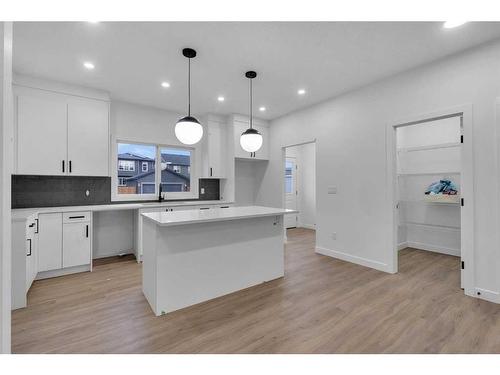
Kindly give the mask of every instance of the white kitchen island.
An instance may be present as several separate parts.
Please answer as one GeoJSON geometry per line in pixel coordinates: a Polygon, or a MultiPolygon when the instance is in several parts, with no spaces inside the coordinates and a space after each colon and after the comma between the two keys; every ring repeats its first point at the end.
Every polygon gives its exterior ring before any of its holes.
{"type": "Polygon", "coordinates": [[[283,209],[257,206],[247,206],[199,210],[143,213],[143,292],[157,316],[167,313],[284,276],[284,236],[283,215],[297,211],[283,209]]]}

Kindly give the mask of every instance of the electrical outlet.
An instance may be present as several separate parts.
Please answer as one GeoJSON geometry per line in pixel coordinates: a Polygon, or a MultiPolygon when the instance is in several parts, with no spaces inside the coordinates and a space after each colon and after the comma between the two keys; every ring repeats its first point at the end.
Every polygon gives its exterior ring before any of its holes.
{"type": "Polygon", "coordinates": [[[337,238],[337,233],[335,232],[334,231],[331,235],[332,240],[336,240],[337,238]]]}
{"type": "Polygon", "coordinates": [[[205,188],[202,187],[200,190],[201,190],[201,193],[202,195],[205,194],[205,188]]]}

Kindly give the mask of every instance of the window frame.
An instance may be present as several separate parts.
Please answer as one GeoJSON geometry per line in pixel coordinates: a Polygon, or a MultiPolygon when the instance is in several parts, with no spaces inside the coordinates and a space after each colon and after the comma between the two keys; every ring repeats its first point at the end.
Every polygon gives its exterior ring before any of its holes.
{"type": "MultiPolygon", "coordinates": [[[[191,152],[190,161],[190,171],[199,171],[196,167],[196,159],[198,148],[184,146],[159,143],[146,142],[120,138],[116,138],[113,145],[114,149],[113,156],[114,158],[112,171],[112,201],[150,200],[157,200],[159,192],[158,188],[161,181],[161,149],[170,149],[187,150],[191,152]],[[155,146],[155,185],[154,194],[118,194],[119,183],[118,178],[118,144],[122,143],[149,146],[155,146]]],[[[190,173],[190,192],[163,192],[162,197],[167,200],[198,199],[198,178],[200,177],[197,173],[193,174],[190,173]]],[[[148,171],[153,169],[148,166],[148,171]]],[[[141,174],[142,172],[142,162],[141,164],[141,174]]]]}
{"type": "Polygon", "coordinates": [[[149,171],[149,167],[148,162],[143,162],[145,161],[141,162],[141,172],[147,172],[149,171]],[[147,168],[144,168],[145,167],[147,168]]]}

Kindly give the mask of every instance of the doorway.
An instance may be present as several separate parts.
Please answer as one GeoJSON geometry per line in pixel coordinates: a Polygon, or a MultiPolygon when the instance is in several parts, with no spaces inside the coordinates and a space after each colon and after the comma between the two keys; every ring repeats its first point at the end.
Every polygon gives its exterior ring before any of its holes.
{"type": "Polygon", "coordinates": [[[298,210],[298,214],[289,214],[285,215],[285,226],[287,229],[296,228],[303,228],[315,230],[316,226],[316,146],[315,141],[302,144],[290,146],[284,148],[284,178],[283,183],[284,187],[284,208],[298,210]]]}
{"type": "Polygon", "coordinates": [[[472,205],[472,159],[470,131],[470,112],[467,107],[422,117],[392,127],[393,161],[393,200],[395,269],[397,273],[399,254],[406,256],[414,250],[444,254],[451,257],[456,257],[457,268],[460,273],[460,285],[467,295],[473,295],[472,271],[473,250],[472,205]]]}

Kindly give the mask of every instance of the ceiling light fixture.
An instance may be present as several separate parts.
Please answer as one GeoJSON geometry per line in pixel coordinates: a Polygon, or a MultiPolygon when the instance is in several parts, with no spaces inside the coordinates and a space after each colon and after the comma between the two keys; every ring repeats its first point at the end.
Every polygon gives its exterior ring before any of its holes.
{"type": "Polygon", "coordinates": [[[456,21],[448,21],[444,22],[443,27],[447,29],[454,28],[461,26],[466,23],[468,22],[466,21],[458,21],[454,20],[456,21]]]}
{"type": "Polygon", "coordinates": [[[263,142],[263,138],[261,134],[257,130],[253,128],[253,116],[252,112],[253,98],[252,99],[253,93],[252,81],[258,74],[254,71],[249,71],[245,73],[246,78],[248,78],[250,82],[250,127],[244,132],[242,134],[240,138],[240,144],[243,149],[248,152],[253,153],[257,152],[261,147],[263,142]]]}
{"type": "Polygon", "coordinates": [[[297,91],[298,95],[304,95],[306,92],[306,90],[304,89],[300,89],[297,91]]]}
{"type": "Polygon", "coordinates": [[[266,111],[266,107],[262,106],[260,108],[259,106],[259,111],[263,112],[266,111]]]}
{"type": "Polygon", "coordinates": [[[203,135],[203,128],[200,123],[196,118],[191,116],[190,95],[191,90],[190,79],[190,62],[192,58],[196,57],[196,51],[190,48],[186,48],[182,50],[183,55],[188,59],[188,115],[178,120],[175,126],[175,134],[177,138],[180,142],[184,144],[191,145],[195,144],[200,141],[203,135]]]}
{"type": "Polygon", "coordinates": [[[224,102],[225,98],[222,96],[220,96],[216,99],[220,102],[224,102]]]}
{"type": "Polygon", "coordinates": [[[161,83],[161,86],[164,88],[168,88],[170,87],[170,83],[169,83],[165,81],[161,83]]]}
{"type": "Polygon", "coordinates": [[[92,70],[96,67],[95,66],[92,62],[84,62],[83,65],[86,69],[91,70],[92,70]]]}

